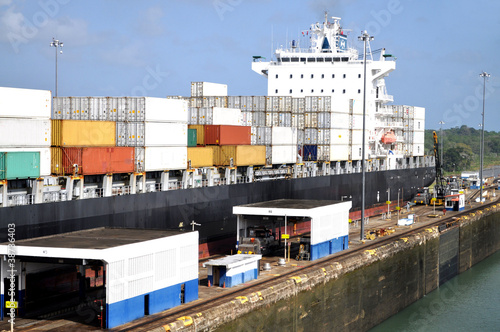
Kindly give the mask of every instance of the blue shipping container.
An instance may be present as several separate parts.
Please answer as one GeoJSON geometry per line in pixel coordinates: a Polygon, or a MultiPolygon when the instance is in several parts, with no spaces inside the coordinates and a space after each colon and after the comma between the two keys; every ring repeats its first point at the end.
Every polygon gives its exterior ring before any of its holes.
{"type": "Polygon", "coordinates": [[[316,161],[317,159],[317,145],[304,145],[303,148],[303,161],[316,161]]]}
{"type": "Polygon", "coordinates": [[[24,179],[40,177],[40,152],[0,152],[0,180],[24,179]]]}

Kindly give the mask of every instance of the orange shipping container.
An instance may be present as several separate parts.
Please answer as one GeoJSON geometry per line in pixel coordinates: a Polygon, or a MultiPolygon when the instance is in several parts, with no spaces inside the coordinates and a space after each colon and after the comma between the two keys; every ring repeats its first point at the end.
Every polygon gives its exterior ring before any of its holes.
{"type": "Polygon", "coordinates": [[[73,147],[71,148],[57,147],[52,148],[52,149],[52,173],[56,175],[67,175],[76,173],[82,175],[90,175],[116,173],[130,173],[134,171],[134,147],[89,147],[83,148],[73,147]],[[74,165],[78,165],[77,169],[74,165]]]}
{"type": "Polygon", "coordinates": [[[251,145],[251,126],[240,126],[218,125],[205,125],[205,137],[204,137],[206,145],[251,145]]]}
{"type": "Polygon", "coordinates": [[[196,129],[197,133],[197,145],[205,145],[205,141],[204,137],[205,133],[204,125],[188,125],[188,129],[196,129]]]}

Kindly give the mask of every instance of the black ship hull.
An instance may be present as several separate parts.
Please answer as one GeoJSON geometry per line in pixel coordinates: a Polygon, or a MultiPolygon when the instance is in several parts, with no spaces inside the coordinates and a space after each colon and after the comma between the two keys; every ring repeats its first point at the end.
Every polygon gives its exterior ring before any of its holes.
{"type": "MultiPolygon", "coordinates": [[[[15,222],[16,240],[31,238],[98,227],[117,227],[155,229],[191,229],[190,223],[194,221],[202,226],[195,227],[200,233],[200,244],[213,242],[236,237],[236,218],[232,213],[232,206],[284,198],[295,199],[339,200],[343,197],[352,197],[353,209],[359,208],[361,203],[362,173],[348,174],[277,180],[239,184],[118,196],[21,206],[0,208],[0,241],[7,241],[7,224],[15,222]]],[[[409,199],[415,192],[418,187],[428,186],[434,180],[434,167],[371,172],[366,172],[366,206],[387,201],[387,189],[391,189],[391,199],[395,201],[399,191],[401,199],[409,199]]]]}

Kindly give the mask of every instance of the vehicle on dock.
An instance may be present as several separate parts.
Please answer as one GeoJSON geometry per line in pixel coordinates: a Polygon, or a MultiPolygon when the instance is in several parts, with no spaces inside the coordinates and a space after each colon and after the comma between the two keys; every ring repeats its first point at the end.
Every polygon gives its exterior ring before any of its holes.
{"type": "Polygon", "coordinates": [[[417,193],[415,195],[411,200],[411,202],[418,205],[418,204],[427,205],[429,204],[432,197],[432,196],[429,191],[429,188],[427,187],[423,187],[425,188],[421,188],[417,189],[417,193]]]}
{"type": "Polygon", "coordinates": [[[276,237],[272,230],[265,227],[249,227],[248,230],[249,237],[245,237],[241,239],[238,249],[238,253],[247,254],[259,254],[266,255],[270,254],[279,247],[279,243],[276,239],[276,237]]]}

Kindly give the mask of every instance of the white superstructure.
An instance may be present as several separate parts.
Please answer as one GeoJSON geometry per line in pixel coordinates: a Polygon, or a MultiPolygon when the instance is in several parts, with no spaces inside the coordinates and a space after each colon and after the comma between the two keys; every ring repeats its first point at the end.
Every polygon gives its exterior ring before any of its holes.
{"type": "MultiPolygon", "coordinates": [[[[340,18],[336,17],[329,18],[325,13],[325,22],[312,24],[309,30],[302,34],[310,40],[310,47],[302,48],[294,39],[287,48],[280,47],[276,50],[272,61],[262,61],[263,57],[253,57],[252,70],[268,78],[268,96],[278,96],[299,98],[316,97],[322,97],[326,100],[331,99],[330,107],[319,112],[327,113],[330,120],[329,128],[321,127],[324,131],[330,129],[328,147],[324,144],[318,147],[318,155],[322,155],[324,160],[361,160],[363,97],[363,56],[355,49],[348,46],[347,37],[340,24],[340,18]],[[324,154],[321,150],[329,151],[324,154]],[[328,154],[328,158],[323,157],[328,154]]],[[[424,156],[424,135],[425,109],[411,106],[393,106],[387,104],[393,101],[393,97],[387,94],[385,78],[396,67],[395,58],[381,49],[379,59],[375,60],[368,44],[366,57],[367,65],[366,118],[366,134],[368,145],[366,158],[376,158],[387,159],[390,169],[399,157],[424,156]]],[[[308,110],[306,106],[306,120],[308,110]]]]}

